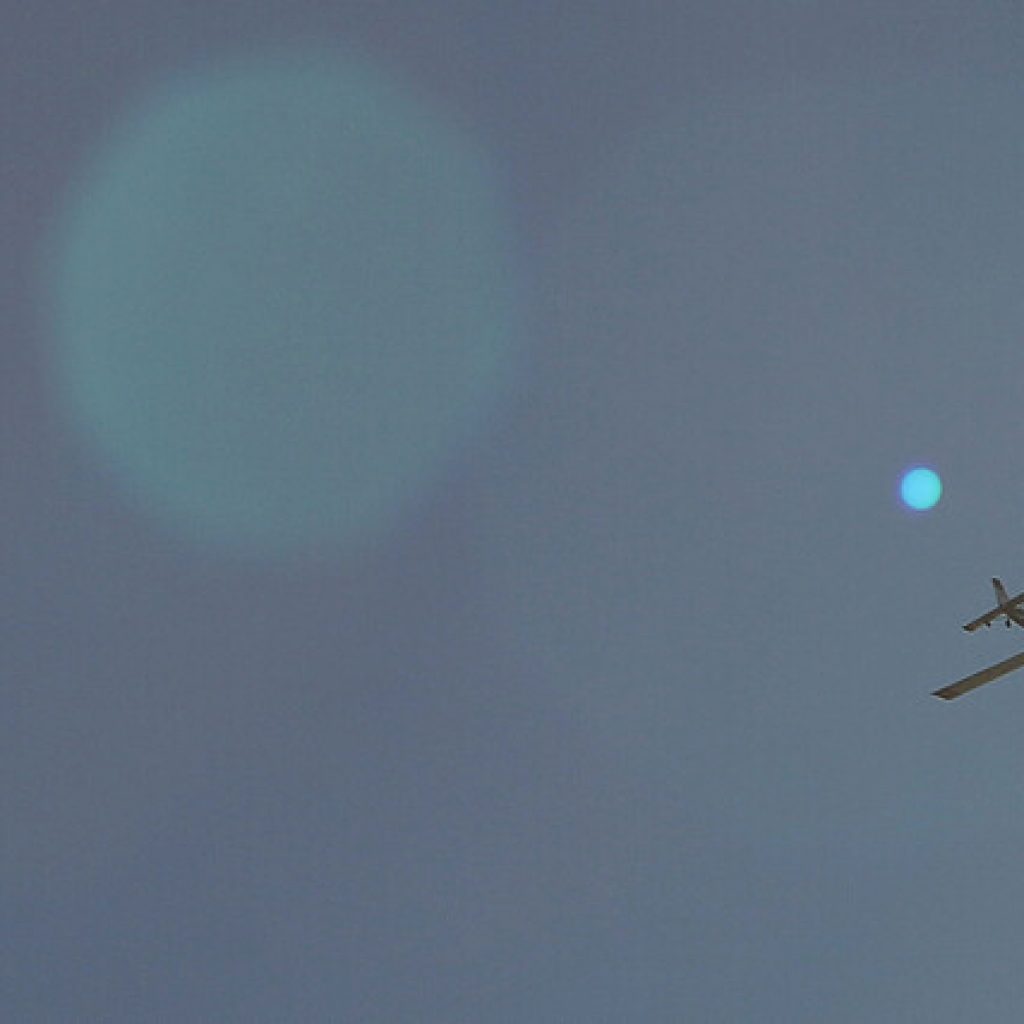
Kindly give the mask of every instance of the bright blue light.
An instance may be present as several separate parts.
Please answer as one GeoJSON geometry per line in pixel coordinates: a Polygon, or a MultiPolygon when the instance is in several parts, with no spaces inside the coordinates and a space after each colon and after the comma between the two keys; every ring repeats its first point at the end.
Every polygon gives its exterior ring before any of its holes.
{"type": "Polygon", "coordinates": [[[901,496],[904,503],[910,508],[917,511],[923,511],[933,508],[941,498],[942,486],[940,478],[933,470],[923,467],[917,467],[906,472],[902,479],[901,486],[901,496]]]}

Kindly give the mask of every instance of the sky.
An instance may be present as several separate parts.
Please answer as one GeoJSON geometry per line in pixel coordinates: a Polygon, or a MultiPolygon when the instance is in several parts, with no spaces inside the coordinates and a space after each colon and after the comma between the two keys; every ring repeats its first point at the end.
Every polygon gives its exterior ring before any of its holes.
{"type": "Polygon", "coordinates": [[[1024,996],[1021,681],[1011,677],[948,704],[930,691],[1021,649],[1017,630],[960,630],[993,604],[991,576],[1024,589],[1018,538],[1024,168],[1019,16],[1010,4],[658,3],[193,3],[41,1],[11,16],[0,47],[0,482],[0,1005],[7,1020],[481,1022],[1013,1020],[1024,996]],[[902,505],[901,476],[918,465],[941,475],[942,499],[927,512],[902,505]]]}

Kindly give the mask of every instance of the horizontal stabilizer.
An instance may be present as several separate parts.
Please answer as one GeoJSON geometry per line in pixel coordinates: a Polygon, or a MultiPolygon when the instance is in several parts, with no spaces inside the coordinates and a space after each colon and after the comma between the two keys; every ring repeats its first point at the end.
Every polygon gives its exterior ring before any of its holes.
{"type": "Polygon", "coordinates": [[[947,700],[951,700],[961,696],[987,683],[995,680],[1017,669],[1024,667],[1024,651],[1007,659],[933,692],[934,696],[947,700]]]}

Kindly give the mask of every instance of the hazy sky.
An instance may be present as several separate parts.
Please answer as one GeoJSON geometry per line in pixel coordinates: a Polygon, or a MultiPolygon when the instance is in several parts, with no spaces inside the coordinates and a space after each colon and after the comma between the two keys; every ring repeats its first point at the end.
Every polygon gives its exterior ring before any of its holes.
{"type": "Polygon", "coordinates": [[[629,5],[615,3],[49,3],[8,15],[0,48],[0,449],[3,633],[0,645],[0,1008],[9,1020],[466,1022],[1014,1021],[1023,1002],[1024,676],[945,705],[929,691],[1020,649],[1016,630],[965,636],[958,626],[991,606],[991,575],[1024,589],[1017,434],[1024,370],[1024,114],[1019,17],[1004,4],[751,2],[629,5]],[[329,86],[265,84],[211,113],[216,76],[281,54],[341,68],[329,86]],[[898,501],[900,474],[921,462],[941,473],[945,495],[933,512],[910,514],[898,501]],[[373,521],[370,543],[345,535],[351,508],[373,521]],[[274,541],[280,523],[314,537],[307,550],[274,541]],[[230,543],[231,528],[261,537],[265,548],[230,543]],[[195,107],[158,99],[193,87],[195,107]]]}

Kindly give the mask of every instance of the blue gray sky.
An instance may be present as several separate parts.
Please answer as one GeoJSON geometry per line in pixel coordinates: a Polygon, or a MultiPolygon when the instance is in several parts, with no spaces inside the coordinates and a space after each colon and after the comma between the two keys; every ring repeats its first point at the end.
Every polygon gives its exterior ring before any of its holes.
{"type": "Polygon", "coordinates": [[[990,576],[1024,589],[1018,536],[1024,168],[1019,18],[1011,5],[832,3],[557,4],[65,3],[43,1],[8,17],[0,54],[3,239],[0,243],[0,539],[3,553],[0,718],[0,1005],[9,1020],[442,1022],[1015,1020],[1024,990],[1019,938],[1023,681],[1011,678],[949,705],[930,690],[1021,649],[1015,630],[965,636],[958,626],[991,605],[990,576]],[[933,512],[910,514],[897,499],[900,474],[922,462],[942,474],[945,495],[933,512]]]}

